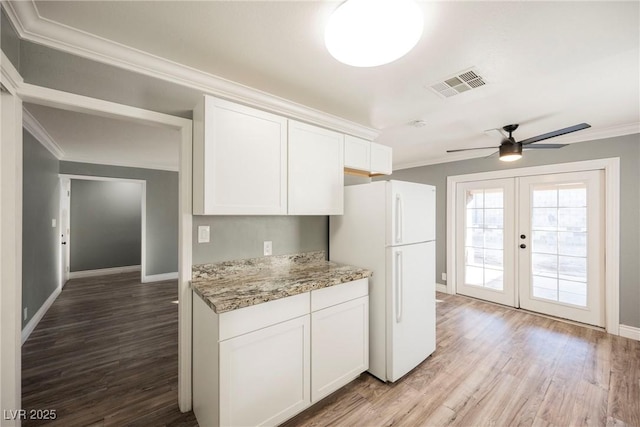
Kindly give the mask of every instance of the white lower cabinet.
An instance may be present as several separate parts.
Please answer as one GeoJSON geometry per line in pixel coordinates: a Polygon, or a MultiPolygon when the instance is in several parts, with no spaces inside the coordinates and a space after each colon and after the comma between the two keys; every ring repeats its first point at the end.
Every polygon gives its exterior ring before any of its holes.
{"type": "Polygon", "coordinates": [[[239,309],[217,315],[195,292],[193,298],[193,410],[201,427],[233,426],[267,426],[280,424],[349,382],[368,369],[368,278],[239,309]]]}
{"type": "Polygon", "coordinates": [[[311,314],[312,333],[312,343],[311,398],[314,403],[350,382],[363,372],[368,369],[368,296],[360,298],[317,311],[311,314]]]}
{"type": "Polygon", "coordinates": [[[306,315],[221,342],[219,347],[220,355],[220,390],[225,390],[220,395],[220,423],[224,426],[248,426],[277,425],[301,411],[310,404],[309,380],[310,356],[309,352],[310,338],[310,316],[306,315]]]}

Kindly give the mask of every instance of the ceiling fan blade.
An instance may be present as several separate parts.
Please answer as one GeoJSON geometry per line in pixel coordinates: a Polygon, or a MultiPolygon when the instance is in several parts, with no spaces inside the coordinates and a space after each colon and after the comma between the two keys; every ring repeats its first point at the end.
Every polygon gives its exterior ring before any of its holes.
{"type": "Polygon", "coordinates": [[[581,130],[591,127],[588,123],[582,123],[576,125],[558,130],[540,135],[526,139],[520,142],[524,145],[530,144],[547,139],[559,136],[581,130]]]}
{"type": "Polygon", "coordinates": [[[555,149],[564,147],[568,145],[569,144],[535,144],[537,145],[532,145],[522,148],[527,150],[534,149],[555,149]]]}
{"type": "Polygon", "coordinates": [[[488,156],[485,157],[485,159],[496,157],[499,153],[499,151],[496,151],[494,152],[488,156]]]}
{"type": "Polygon", "coordinates": [[[474,150],[487,149],[495,149],[500,147],[492,146],[490,147],[481,147],[471,148],[459,149],[447,150],[447,153],[459,152],[464,151],[474,150]]]}

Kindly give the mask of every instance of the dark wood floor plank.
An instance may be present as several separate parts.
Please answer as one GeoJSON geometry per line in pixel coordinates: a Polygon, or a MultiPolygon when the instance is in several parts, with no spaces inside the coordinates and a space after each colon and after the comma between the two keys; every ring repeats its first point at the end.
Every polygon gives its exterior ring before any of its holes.
{"type": "Polygon", "coordinates": [[[58,418],[51,422],[27,420],[22,425],[79,426],[119,426],[128,425],[151,426],[198,426],[193,413],[181,414],[177,407],[177,333],[178,329],[177,306],[171,302],[177,300],[177,285],[175,281],[145,284],[140,283],[138,274],[133,273],[74,280],[68,282],[62,292],[23,347],[23,393],[22,406],[29,409],[56,409],[58,418]]]}

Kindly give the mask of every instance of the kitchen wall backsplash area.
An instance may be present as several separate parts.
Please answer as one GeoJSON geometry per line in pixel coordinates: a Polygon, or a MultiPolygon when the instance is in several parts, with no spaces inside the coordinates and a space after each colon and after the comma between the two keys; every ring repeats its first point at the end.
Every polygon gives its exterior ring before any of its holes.
{"type": "Polygon", "coordinates": [[[272,241],[272,255],[281,255],[317,251],[324,251],[328,254],[328,216],[193,216],[193,264],[201,264],[260,257],[264,255],[264,241],[272,241]],[[199,226],[209,226],[209,243],[198,243],[198,230],[199,226]]]}

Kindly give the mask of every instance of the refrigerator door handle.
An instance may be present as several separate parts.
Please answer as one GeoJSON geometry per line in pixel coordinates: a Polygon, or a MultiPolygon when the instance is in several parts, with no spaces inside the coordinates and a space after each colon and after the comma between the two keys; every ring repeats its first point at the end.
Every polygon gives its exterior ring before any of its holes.
{"type": "Polygon", "coordinates": [[[396,243],[401,243],[403,238],[403,206],[402,199],[400,194],[396,194],[396,243]]]}
{"type": "Polygon", "coordinates": [[[402,263],[402,252],[397,250],[396,255],[396,323],[400,323],[402,321],[403,301],[403,286],[402,263]]]}

